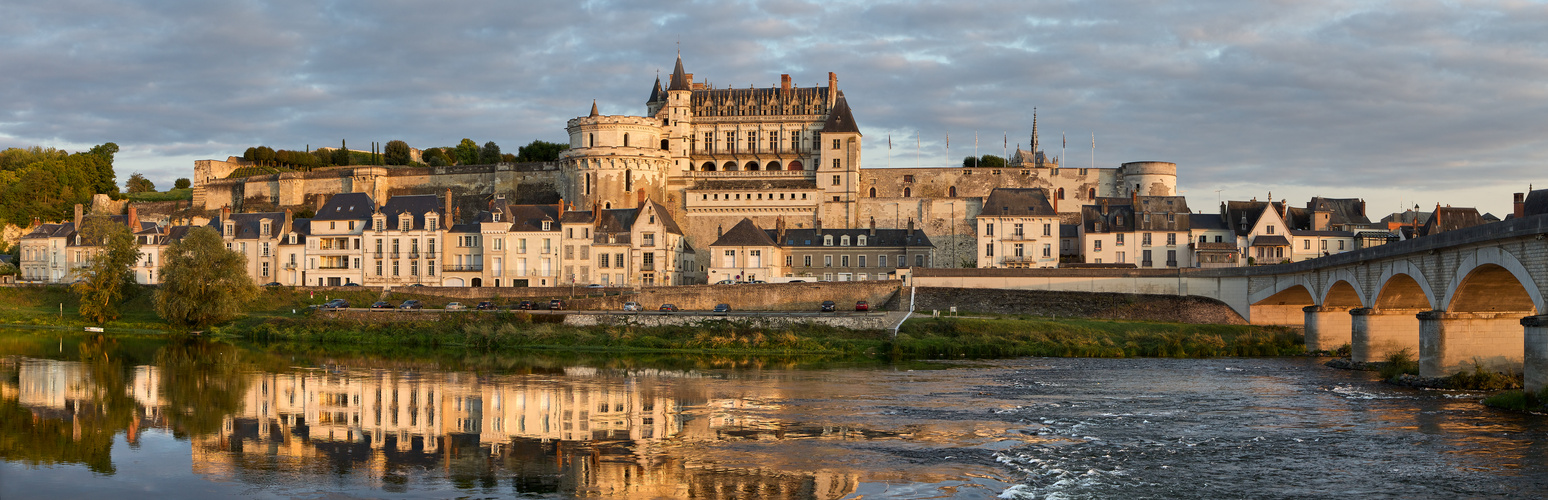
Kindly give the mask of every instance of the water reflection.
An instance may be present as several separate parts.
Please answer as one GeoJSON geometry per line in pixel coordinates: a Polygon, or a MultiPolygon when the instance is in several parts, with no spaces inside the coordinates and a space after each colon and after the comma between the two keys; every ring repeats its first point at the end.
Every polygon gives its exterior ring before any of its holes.
{"type": "Polygon", "coordinates": [[[744,397],[713,397],[698,372],[643,369],[621,371],[569,366],[556,374],[498,375],[430,370],[315,368],[262,371],[229,344],[177,341],[156,350],[152,364],[129,366],[108,339],[81,343],[79,361],[8,357],[0,367],[0,457],[32,465],[80,464],[99,474],[113,474],[112,440],[121,431],[132,446],[145,429],[162,428],[191,443],[192,472],[207,480],[291,487],[331,476],[347,476],[352,489],[410,492],[424,482],[444,481],[454,488],[542,494],[665,497],[839,498],[856,490],[861,474],[842,470],[777,470],[765,467],[722,467],[681,452],[694,444],[726,440],[851,439],[892,438],[890,433],[835,427],[793,425],[753,416],[773,409],[777,393],[761,392],[744,397]]]}

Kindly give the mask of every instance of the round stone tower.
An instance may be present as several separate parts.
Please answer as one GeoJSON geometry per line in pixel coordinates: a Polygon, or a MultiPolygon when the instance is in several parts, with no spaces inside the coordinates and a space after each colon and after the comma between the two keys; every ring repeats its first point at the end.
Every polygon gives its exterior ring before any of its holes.
{"type": "Polygon", "coordinates": [[[570,147],[559,158],[565,185],[561,188],[565,200],[573,200],[578,210],[590,210],[593,205],[609,208],[633,208],[645,197],[660,202],[665,199],[670,153],[662,148],[663,133],[659,121],[653,118],[630,116],[601,116],[594,102],[590,116],[568,120],[566,129],[570,138],[570,147]]]}
{"type": "Polygon", "coordinates": [[[1118,172],[1117,186],[1118,196],[1125,196],[1136,195],[1143,196],[1177,196],[1176,184],[1177,168],[1176,163],[1151,161],[1143,162],[1128,162],[1121,165],[1118,172]]]}

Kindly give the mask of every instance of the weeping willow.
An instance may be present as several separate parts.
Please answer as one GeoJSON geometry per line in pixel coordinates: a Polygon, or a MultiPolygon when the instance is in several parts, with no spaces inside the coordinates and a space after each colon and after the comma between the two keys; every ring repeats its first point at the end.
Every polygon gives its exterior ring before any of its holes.
{"type": "Polygon", "coordinates": [[[172,243],[163,253],[162,285],[153,298],[159,316],[173,325],[190,328],[201,328],[233,319],[243,314],[245,305],[257,296],[258,290],[246,271],[246,257],[227,248],[216,229],[207,226],[191,229],[185,238],[172,243]]]}

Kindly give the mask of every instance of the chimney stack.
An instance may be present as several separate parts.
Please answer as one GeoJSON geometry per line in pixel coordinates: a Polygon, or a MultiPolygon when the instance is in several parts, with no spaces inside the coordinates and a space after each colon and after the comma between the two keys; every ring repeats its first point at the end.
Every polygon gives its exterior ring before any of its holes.
{"type": "Polygon", "coordinates": [[[876,232],[876,225],[875,216],[871,216],[869,222],[869,230],[868,235],[875,238],[876,232]]]}
{"type": "Polygon", "coordinates": [[[1514,218],[1521,218],[1525,216],[1525,201],[1524,203],[1525,193],[1514,193],[1514,218]]]}
{"type": "Polygon", "coordinates": [[[816,218],[814,224],[815,231],[817,236],[821,236],[823,228],[823,226],[821,218],[816,218]]]}
{"type": "Polygon", "coordinates": [[[293,227],[293,213],[290,208],[286,208],[284,212],[284,218],[283,225],[281,229],[281,233],[287,233],[291,231],[293,227]]]}
{"type": "Polygon", "coordinates": [[[559,219],[562,220],[563,216],[566,211],[566,207],[565,200],[561,197],[558,204],[558,211],[557,209],[559,219]]]}
{"type": "MultiPolygon", "coordinates": [[[[1055,213],[1059,213],[1059,206],[1058,208],[1059,201],[1058,196],[1052,197],[1052,206],[1055,213]]],[[[1046,196],[1046,191],[1045,194],[1046,196]]]]}
{"type": "Polygon", "coordinates": [[[132,203],[127,208],[127,214],[128,224],[131,233],[138,232],[140,229],[140,224],[137,209],[132,203]]]}
{"type": "Polygon", "coordinates": [[[915,226],[914,219],[910,217],[907,223],[907,236],[912,236],[915,230],[915,226]]]}
{"type": "Polygon", "coordinates": [[[449,228],[454,222],[452,219],[452,211],[453,203],[451,190],[449,188],[445,190],[444,205],[444,212],[442,213],[442,217],[449,222],[443,224],[449,228]]]}
{"type": "Polygon", "coordinates": [[[79,231],[81,227],[83,222],[84,212],[84,208],[82,204],[75,204],[74,209],[74,222],[76,230],[79,231]]]}
{"type": "Polygon", "coordinates": [[[223,223],[230,219],[231,211],[229,205],[223,205],[221,211],[221,223],[223,223]]]}
{"type": "Polygon", "coordinates": [[[781,87],[782,91],[789,91],[791,88],[791,79],[790,75],[786,74],[781,74],[781,87]]]}

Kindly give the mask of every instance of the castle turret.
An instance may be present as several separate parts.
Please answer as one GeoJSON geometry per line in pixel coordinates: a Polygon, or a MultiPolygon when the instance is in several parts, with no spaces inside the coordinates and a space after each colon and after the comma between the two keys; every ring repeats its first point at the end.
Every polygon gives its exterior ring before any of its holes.
{"type": "Polygon", "coordinates": [[[560,165],[563,172],[563,185],[560,189],[562,198],[585,205],[600,204],[604,209],[633,207],[640,198],[665,199],[667,169],[672,162],[660,145],[663,129],[653,117],[600,115],[594,101],[590,116],[569,120],[566,129],[570,136],[570,148],[560,155],[560,165]]]}
{"type": "Polygon", "coordinates": [[[1176,180],[1177,167],[1175,163],[1165,162],[1146,161],[1124,163],[1119,169],[1118,173],[1117,186],[1121,195],[1153,196],[1173,196],[1177,195],[1176,180]]]}

